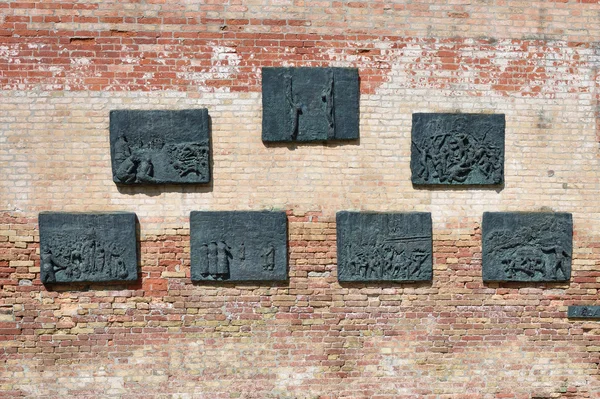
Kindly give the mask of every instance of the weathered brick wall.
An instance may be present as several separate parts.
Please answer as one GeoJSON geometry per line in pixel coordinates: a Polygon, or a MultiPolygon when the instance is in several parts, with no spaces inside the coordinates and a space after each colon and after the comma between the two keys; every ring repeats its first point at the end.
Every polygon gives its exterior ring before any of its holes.
{"type": "Polygon", "coordinates": [[[598,156],[600,135],[600,2],[596,0],[524,1],[487,0],[367,2],[275,0],[239,1],[7,1],[0,6],[0,398],[124,397],[137,398],[600,398],[600,323],[566,319],[566,308],[572,304],[600,304],[600,177],[598,156]],[[207,107],[212,118],[213,182],[210,186],[116,187],[111,178],[108,129],[110,109],[180,109],[207,107]],[[264,145],[261,141],[261,66],[358,66],[361,80],[361,143],[345,145],[264,145]],[[142,278],[134,284],[76,285],[49,290],[40,283],[37,213],[41,211],[136,211],[140,220],[142,278]],[[506,113],[506,185],[499,190],[413,189],[409,178],[411,113],[449,111],[506,113]],[[290,280],[285,284],[192,284],[189,278],[189,211],[283,209],[289,214],[290,280]],[[336,276],[335,212],[339,210],[431,211],[434,231],[434,276],[432,284],[338,284],[336,276]],[[550,210],[574,213],[573,275],[569,283],[550,284],[482,283],[480,225],[483,211],[550,210]]]}

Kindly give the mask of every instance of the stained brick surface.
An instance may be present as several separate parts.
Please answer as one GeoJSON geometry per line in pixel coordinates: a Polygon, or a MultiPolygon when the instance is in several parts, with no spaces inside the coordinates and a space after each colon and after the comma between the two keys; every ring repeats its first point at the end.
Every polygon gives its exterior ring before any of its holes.
{"type": "Polygon", "coordinates": [[[496,1],[312,2],[284,0],[233,1],[37,1],[8,1],[0,3],[0,380],[0,398],[386,398],[467,399],[600,398],[600,323],[566,318],[568,305],[598,305],[600,282],[600,178],[598,161],[600,78],[600,2],[587,0],[535,1],[496,1]],[[213,182],[208,186],[117,187],[111,180],[108,126],[110,109],[186,109],[207,107],[212,118],[213,182]],[[361,82],[360,142],[350,145],[264,145],[261,140],[260,69],[264,66],[323,66],[358,67],[361,82]],[[48,291],[39,280],[38,211],[117,211],[135,211],[140,220],[141,280],[128,284],[77,284],[48,291]],[[189,212],[195,210],[262,210],[286,210],[289,223],[289,282],[252,285],[194,283],[190,282],[189,212]],[[448,190],[414,188],[410,181],[410,137],[412,112],[459,112],[506,114],[505,185],[494,189],[448,190]],[[337,283],[335,213],[340,210],[432,212],[433,225],[433,282],[414,284],[337,283]],[[573,213],[574,230],[572,276],[568,284],[483,283],[481,277],[481,216],[484,211],[556,211],[573,213]]]}

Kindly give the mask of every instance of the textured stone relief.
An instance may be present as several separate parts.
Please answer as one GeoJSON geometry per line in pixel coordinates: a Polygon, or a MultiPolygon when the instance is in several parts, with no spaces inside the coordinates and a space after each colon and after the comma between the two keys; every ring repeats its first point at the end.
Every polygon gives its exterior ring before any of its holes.
{"type": "Polygon", "coordinates": [[[568,306],[568,318],[579,318],[596,319],[600,319],[600,306],[568,306]]]}
{"type": "Polygon", "coordinates": [[[412,124],[411,169],[413,184],[423,185],[496,185],[503,184],[505,119],[504,115],[432,113],[414,113],[412,124]]]}
{"type": "Polygon", "coordinates": [[[344,140],[359,139],[359,87],[358,70],[354,68],[262,68],[263,119],[262,138],[264,142],[309,141],[344,140]]]}
{"type": "Polygon", "coordinates": [[[210,181],[210,165],[209,118],[207,109],[173,110],[119,110],[110,112],[110,135],[113,179],[116,183],[125,184],[206,183],[210,181]]]}
{"type": "Polygon", "coordinates": [[[251,211],[234,211],[212,212],[192,212],[190,217],[191,237],[191,276],[193,280],[258,281],[262,280],[279,281],[287,281],[287,217],[285,212],[251,211]]]}
{"type": "Polygon", "coordinates": [[[338,281],[391,281],[405,282],[432,280],[432,222],[430,213],[391,213],[347,212],[337,212],[336,220],[337,226],[338,281]]]}
{"type": "Polygon", "coordinates": [[[487,213],[483,215],[482,229],[483,243],[483,281],[492,281],[550,282],[555,281],[566,281],[570,279],[572,254],[572,215],[567,213],[487,213]]]}
{"type": "Polygon", "coordinates": [[[134,213],[81,214],[75,213],[57,213],[49,212],[39,214],[41,282],[46,283],[81,282],[122,281],[137,280],[137,244],[135,227],[136,217],[134,213]]]}

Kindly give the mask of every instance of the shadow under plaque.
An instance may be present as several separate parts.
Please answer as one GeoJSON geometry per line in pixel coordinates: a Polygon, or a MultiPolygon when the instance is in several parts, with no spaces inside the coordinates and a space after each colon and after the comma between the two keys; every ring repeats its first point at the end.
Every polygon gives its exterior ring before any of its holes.
{"type": "Polygon", "coordinates": [[[496,281],[503,282],[525,282],[532,283],[569,281],[571,273],[573,225],[571,213],[517,212],[484,212],[482,226],[482,270],[484,282],[496,281]]]}
{"type": "Polygon", "coordinates": [[[358,68],[308,67],[264,67],[262,71],[262,100],[263,104],[262,139],[264,143],[277,142],[316,142],[348,140],[357,140],[359,136],[359,81],[358,68]]]}
{"type": "Polygon", "coordinates": [[[432,252],[432,223],[431,214],[422,212],[395,213],[353,212],[343,211],[336,214],[337,237],[338,282],[426,282],[432,280],[433,259],[432,252]]]}
{"type": "Polygon", "coordinates": [[[211,169],[210,120],[207,109],[189,109],[187,110],[114,110],[110,112],[110,138],[113,181],[120,185],[208,184],[211,179],[211,169]]]}
{"type": "Polygon", "coordinates": [[[41,282],[45,284],[61,283],[134,281],[138,279],[138,250],[136,234],[136,214],[127,212],[103,213],[79,213],[41,212],[39,216],[41,282]]]}
{"type": "Polygon", "coordinates": [[[461,186],[470,188],[502,190],[504,180],[505,114],[434,113],[414,113],[412,117],[411,144],[411,179],[415,188],[430,188],[438,186],[444,189],[456,189],[461,186]]]}
{"type": "Polygon", "coordinates": [[[250,282],[255,281],[288,281],[287,216],[285,212],[262,211],[194,211],[190,216],[191,254],[191,280],[196,281],[250,282]]]}

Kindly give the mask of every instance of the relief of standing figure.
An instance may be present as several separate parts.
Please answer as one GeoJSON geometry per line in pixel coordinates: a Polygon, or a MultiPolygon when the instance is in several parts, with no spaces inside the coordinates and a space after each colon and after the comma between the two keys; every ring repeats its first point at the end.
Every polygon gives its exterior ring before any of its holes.
{"type": "Polygon", "coordinates": [[[217,275],[218,271],[217,263],[218,255],[218,250],[217,243],[215,242],[210,242],[208,245],[208,274],[213,277],[217,275]]]}
{"type": "MultiPolygon", "coordinates": [[[[93,273],[93,266],[95,257],[96,245],[95,241],[91,238],[89,238],[82,244],[82,270],[81,270],[84,274],[93,273]]],[[[91,233],[94,234],[94,232],[91,233]]]]}
{"type": "Polygon", "coordinates": [[[93,272],[96,274],[100,274],[104,273],[105,261],[105,252],[104,248],[100,247],[96,250],[94,262],[94,268],[93,272]]]}
{"type": "Polygon", "coordinates": [[[219,241],[217,245],[217,272],[215,276],[216,279],[227,279],[229,276],[229,260],[233,257],[231,253],[231,248],[223,241],[219,241]]]}
{"type": "Polygon", "coordinates": [[[328,77],[328,81],[325,87],[322,91],[321,95],[322,101],[326,104],[326,108],[325,112],[328,122],[328,129],[327,136],[329,140],[335,138],[335,131],[334,98],[333,94],[334,86],[334,75],[332,69],[328,69],[327,73],[328,77]]]}
{"type": "Polygon", "coordinates": [[[274,247],[271,245],[269,245],[266,250],[261,256],[263,259],[263,270],[268,271],[273,271],[274,269],[275,264],[274,253],[274,247]]]}
{"type": "Polygon", "coordinates": [[[303,106],[301,102],[296,102],[293,97],[292,75],[285,75],[284,78],[286,89],[286,99],[290,108],[290,115],[292,124],[290,137],[294,140],[297,138],[299,131],[299,120],[302,113],[303,106]]]}
{"type": "Polygon", "coordinates": [[[199,254],[200,260],[199,265],[200,263],[200,275],[205,278],[209,276],[209,265],[208,248],[208,244],[204,244],[200,246],[199,254]]]}
{"type": "Polygon", "coordinates": [[[211,278],[215,280],[224,280],[229,279],[230,271],[230,261],[234,258],[230,247],[223,241],[213,242],[215,241],[200,246],[199,256],[200,260],[200,268],[199,272],[202,277],[206,279],[211,278]]]}

